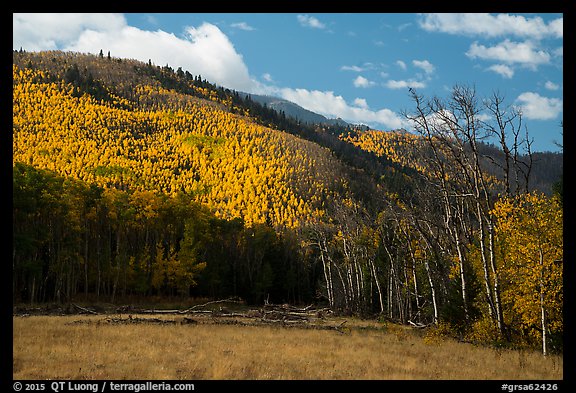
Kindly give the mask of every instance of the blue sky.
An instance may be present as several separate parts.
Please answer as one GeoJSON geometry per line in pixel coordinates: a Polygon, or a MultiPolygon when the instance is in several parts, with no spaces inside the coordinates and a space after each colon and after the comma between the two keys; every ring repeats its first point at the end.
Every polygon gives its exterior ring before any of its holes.
{"type": "Polygon", "coordinates": [[[62,49],[93,53],[110,51],[112,56],[132,58],[183,69],[216,83],[236,90],[279,96],[328,117],[339,117],[353,123],[363,123],[378,129],[410,128],[400,112],[414,109],[408,93],[409,86],[426,97],[449,97],[450,89],[457,84],[475,86],[479,98],[489,97],[495,90],[505,96],[506,103],[521,108],[535,151],[558,151],[556,143],[562,143],[563,89],[563,14],[459,14],[327,13],[323,14],[281,13],[151,14],[135,13],[131,14],[13,14],[13,48],[29,50],[62,49]]]}

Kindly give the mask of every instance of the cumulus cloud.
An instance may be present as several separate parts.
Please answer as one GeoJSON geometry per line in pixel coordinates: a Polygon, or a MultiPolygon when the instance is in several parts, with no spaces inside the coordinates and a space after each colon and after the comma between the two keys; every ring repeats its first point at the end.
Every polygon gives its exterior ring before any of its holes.
{"type": "Polygon", "coordinates": [[[487,70],[492,71],[498,74],[507,79],[508,79],[512,78],[514,74],[514,70],[510,67],[506,65],[502,64],[496,64],[487,68],[487,70]]]}
{"type": "Polygon", "coordinates": [[[555,91],[559,89],[559,85],[554,83],[550,81],[546,81],[545,86],[546,89],[550,90],[555,91]]]}
{"type": "Polygon", "coordinates": [[[91,31],[95,33],[110,32],[117,32],[126,27],[126,21],[123,15],[119,14],[87,14],[65,13],[61,14],[45,13],[36,14],[30,13],[23,14],[13,13],[13,48],[18,49],[21,47],[28,51],[51,50],[59,49],[74,41],[85,31],[91,31]]]}
{"type": "Polygon", "coordinates": [[[372,81],[371,81],[364,77],[360,75],[356,77],[353,82],[354,86],[360,88],[367,88],[375,85],[376,83],[372,81]]]}
{"type": "Polygon", "coordinates": [[[520,15],[500,14],[494,15],[486,13],[433,13],[435,14],[424,14],[419,22],[420,27],[428,31],[448,33],[449,34],[474,36],[495,37],[509,35],[526,38],[540,39],[545,38],[563,38],[563,18],[558,18],[546,23],[540,16],[529,18],[520,15]]]}
{"type": "Polygon", "coordinates": [[[193,74],[199,74],[218,84],[238,90],[251,91],[256,87],[241,56],[226,35],[216,25],[205,23],[197,27],[186,27],[183,38],[161,30],[149,31],[127,25],[125,18],[121,15],[110,14],[14,14],[14,48],[21,46],[27,50],[37,50],[58,49],[98,54],[100,50],[110,51],[114,56],[134,59],[147,62],[150,58],[155,64],[179,66],[193,74]]]}
{"type": "Polygon", "coordinates": [[[522,111],[523,116],[528,119],[539,120],[550,120],[556,118],[563,110],[563,100],[556,98],[550,98],[541,96],[537,93],[531,92],[524,92],[518,96],[515,102],[516,104],[522,111]]]}
{"type": "Polygon", "coordinates": [[[297,15],[297,19],[300,24],[305,27],[315,28],[319,29],[323,29],[327,26],[324,23],[320,22],[317,18],[307,15],[297,15]]]}
{"type": "Polygon", "coordinates": [[[510,64],[517,63],[535,69],[538,65],[550,63],[550,55],[546,52],[542,50],[538,50],[534,47],[533,43],[529,41],[523,42],[514,42],[507,39],[502,42],[492,47],[487,47],[476,42],[472,43],[466,54],[470,58],[474,59],[478,58],[486,60],[493,60],[510,64]]]}
{"type": "Polygon", "coordinates": [[[406,63],[401,60],[397,60],[396,63],[401,69],[406,70],[407,68],[406,63]]]}
{"type": "Polygon", "coordinates": [[[412,63],[415,67],[422,69],[425,73],[429,75],[433,73],[435,70],[435,66],[427,60],[413,60],[412,63]]]}
{"type": "Polygon", "coordinates": [[[230,25],[231,27],[246,31],[253,31],[256,29],[245,22],[237,22],[239,23],[234,23],[230,25]]]}
{"type": "Polygon", "coordinates": [[[361,108],[368,109],[368,105],[366,99],[362,98],[355,98],[354,103],[353,101],[354,106],[361,108]]]}
{"type": "Polygon", "coordinates": [[[424,82],[413,80],[388,80],[385,84],[386,87],[392,89],[418,88],[423,88],[427,86],[424,82]]]}
{"type": "Polygon", "coordinates": [[[331,118],[341,118],[349,122],[364,123],[375,126],[384,127],[392,129],[406,127],[406,122],[396,113],[388,109],[372,110],[362,106],[361,101],[355,101],[355,106],[349,105],[342,96],[336,95],[331,91],[324,91],[301,89],[283,88],[278,91],[279,95],[283,98],[296,103],[301,106],[307,109],[331,118]]]}

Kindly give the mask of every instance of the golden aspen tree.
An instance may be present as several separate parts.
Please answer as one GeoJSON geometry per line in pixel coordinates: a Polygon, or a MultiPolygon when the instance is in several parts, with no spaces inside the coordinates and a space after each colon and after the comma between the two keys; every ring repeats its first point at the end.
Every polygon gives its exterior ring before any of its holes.
{"type": "Polygon", "coordinates": [[[563,327],[563,211],[557,197],[548,197],[538,193],[527,193],[516,197],[502,198],[494,206],[493,213],[496,218],[496,233],[499,250],[503,262],[502,271],[504,285],[502,296],[506,309],[519,318],[509,317],[509,324],[519,324],[512,327],[520,330],[532,338],[539,337],[543,354],[547,355],[551,336],[562,336],[563,327]]]}

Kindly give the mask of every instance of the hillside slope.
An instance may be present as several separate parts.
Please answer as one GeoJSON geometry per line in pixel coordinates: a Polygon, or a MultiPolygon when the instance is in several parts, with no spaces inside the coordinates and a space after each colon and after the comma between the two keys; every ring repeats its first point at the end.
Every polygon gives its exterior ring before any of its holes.
{"type": "MultiPolygon", "coordinates": [[[[181,192],[194,195],[195,200],[210,207],[222,218],[243,218],[248,224],[268,222],[275,226],[294,227],[300,222],[323,214],[327,200],[347,197],[349,180],[344,166],[328,149],[290,134],[257,124],[250,117],[230,111],[230,105],[215,97],[209,100],[162,87],[159,82],[135,72],[136,65],[92,56],[56,53],[14,55],[14,123],[13,144],[14,162],[20,162],[99,185],[124,189],[155,190],[171,195],[181,192]]],[[[209,92],[191,85],[190,89],[209,96],[209,92]]]]}
{"type": "MultiPolygon", "coordinates": [[[[500,343],[503,338],[516,345],[537,346],[547,339],[551,347],[562,349],[562,302],[563,225],[562,194],[529,193],[516,179],[526,174],[526,157],[514,157],[512,171],[503,171],[501,150],[469,138],[467,126],[446,135],[455,123],[448,117],[424,137],[405,132],[361,131],[343,127],[303,124],[231,91],[183,71],[125,59],[51,51],[13,53],[13,300],[29,303],[93,298],[116,303],[120,297],[169,295],[223,298],[237,295],[251,303],[274,302],[319,303],[345,314],[374,315],[405,324],[444,326],[447,331],[474,341],[500,343]],[[546,330],[539,329],[538,315],[547,315],[546,330]],[[549,250],[535,261],[536,249],[549,250]],[[551,333],[542,340],[540,331],[551,333]]],[[[544,170],[534,169],[542,180],[529,183],[539,187],[557,181],[544,170]]],[[[426,124],[427,114],[421,106],[418,119],[426,124]]],[[[473,90],[460,89],[465,103],[473,90]]],[[[546,152],[532,158],[545,162],[546,152]]],[[[547,160],[557,166],[560,155],[547,160]]]]}

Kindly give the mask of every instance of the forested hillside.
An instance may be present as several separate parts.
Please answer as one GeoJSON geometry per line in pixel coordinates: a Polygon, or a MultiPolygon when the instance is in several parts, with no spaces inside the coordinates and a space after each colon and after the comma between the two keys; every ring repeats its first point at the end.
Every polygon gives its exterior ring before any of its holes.
{"type": "MultiPolygon", "coordinates": [[[[472,131],[486,126],[474,121],[474,91],[455,87],[451,114],[460,118],[454,122],[438,104],[413,94],[416,110],[405,115],[416,124],[417,133],[367,131],[301,124],[234,92],[182,71],[126,59],[54,51],[13,53],[13,299],[19,302],[69,301],[81,297],[112,301],[131,295],[239,296],[251,302],[325,303],[337,312],[373,315],[404,323],[441,326],[447,332],[479,342],[506,342],[560,351],[562,344],[562,201],[559,194],[535,192],[531,182],[533,154],[521,144],[486,147],[472,131]]],[[[503,111],[496,104],[492,113],[514,124],[516,114],[503,111]]],[[[516,129],[496,128],[487,130],[503,135],[516,129]]]]}

